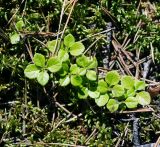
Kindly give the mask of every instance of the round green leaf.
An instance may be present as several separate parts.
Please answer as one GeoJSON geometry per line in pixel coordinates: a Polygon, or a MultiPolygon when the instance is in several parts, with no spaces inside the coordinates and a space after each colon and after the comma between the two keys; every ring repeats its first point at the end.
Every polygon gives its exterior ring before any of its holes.
{"type": "Polygon", "coordinates": [[[84,68],[79,68],[79,75],[84,76],[86,74],[87,70],[84,68]]]}
{"type": "Polygon", "coordinates": [[[68,76],[65,77],[60,79],[59,82],[62,87],[64,87],[68,85],[69,85],[70,81],[70,77],[68,76]]]}
{"type": "Polygon", "coordinates": [[[100,92],[96,91],[94,91],[88,90],[88,95],[92,98],[98,98],[100,96],[100,92]]]}
{"type": "Polygon", "coordinates": [[[67,61],[69,59],[69,55],[67,50],[61,49],[60,49],[58,53],[58,58],[63,62],[67,61]]]}
{"type": "Polygon", "coordinates": [[[88,88],[84,87],[80,87],[78,91],[78,97],[81,99],[86,99],[88,96],[88,88]]]}
{"type": "Polygon", "coordinates": [[[67,63],[65,62],[62,63],[62,67],[58,72],[58,74],[62,77],[64,77],[67,73],[68,75],[69,69],[69,67],[67,63]]]}
{"type": "Polygon", "coordinates": [[[134,89],[128,89],[126,93],[126,97],[134,97],[135,95],[136,94],[134,89]]]}
{"type": "Polygon", "coordinates": [[[108,91],[108,87],[107,83],[103,80],[99,80],[98,83],[98,85],[97,90],[101,93],[106,93],[108,91]]]}
{"type": "Polygon", "coordinates": [[[123,95],[125,91],[124,90],[123,86],[119,85],[115,85],[112,89],[112,93],[113,97],[119,97],[123,95]]]}
{"type": "Polygon", "coordinates": [[[30,79],[33,79],[37,77],[39,73],[40,70],[33,64],[29,64],[31,65],[28,65],[24,71],[25,76],[30,79]]]}
{"type": "Polygon", "coordinates": [[[138,101],[136,97],[129,97],[125,100],[124,104],[125,103],[128,108],[136,108],[138,104],[138,101]]]}
{"type": "Polygon", "coordinates": [[[97,75],[96,72],[92,70],[88,70],[86,74],[86,76],[89,80],[94,81],[98,80],[97,79],[97,75]]]}
{"type": "Polygon", "coordinates": [[[80,42],[75,42],[75,44],[74,42],[70,48],[70,54],[73,56],[78,56],[82,54],[85,49],[84,45],[80,42]]]}
{"type": "Polygon", "coordinates": [[[89,63],[89,58],[84,55],[81,56],[76,59],[76,61],[77,65],[81,67],[87,67],[89,63]]]}
{"type": "Polygon", "coordinates": [[[119,104],[115,99],[110,99],[107,104],[107,107],[110,112],[114,112],[118,110],[119,104]]]}
{"type": "Polygon", "coordinates": [[[136,90],[145,90],[146,85],[144,81],[135,80],[135,85],[134,83],[135,89],[136,90]]]}
{"type": "Polygon", "coordinates": [[[56,46],[60,43],[58,39],[58,41],[56,40],[51,40],[53,41],[48,41],[46,45],[49,50],[49,51],[54,52],[56,48],[56,46]],[[56,43],[57,41],[57,45],[56,43]]]}
{"type": "Polygon", "coordinates": [[[16,33],[14,33],[14,34],[10,36],[11,45],[12,44],[17,44],[20,40],[20,35],[16,33]]]}
{"type": "Polygon", "coordinates": [[[45,66],[45,58],[42,54],[36,53],[35,54],[33,58],[34,63],[36,66],[43,67],[45,66]]]}
{"type": "Polygon", "coordinates": [[[72,75],[71,78],[71,84],[74,86],[80,86],[82,84],[82,80],[81,76],[77,75],[72,75]]]}
{"type": "Polygon", "coordinates": [[[71,64],[70,71],[71,74],[78,74],[79,72],[79,66],[78,68],[77,64],[71,64]]]}
{"type": "Polygon", "coordinates": [[[59,71],[62,67],[62,63],[59,59],[58,57],[52,57],[48,60],[47,64],[47,68],[49,71],[54,73],[59,71]]]}
{"type": "Polygon", "coordinates": [[[75,41],[75,39],[73,35],[72,34],[68,34],[68,35],[64,37],[64,44],[68,47],[72,46],[72,45],[75,41]]]}
{"type": "Polygon", "coordinates": [[[138,103],[142,105],[149,105],[151,101],[151,98],[149,93],[144,91],[137,93],[136,98],[138,99],[138,103]]]}
{"type": "Polygon", "coordinates": [[[129,76],[123,76],[121,79],[121,85],[126,89],[133,89],[134,87],[134,81],[135,81],[133,77],[129,76]]]}
{"type": "Polygon", "coordinates": [[[100,107],[105,105],[108,101],[109,99],[109,97],[106,93],[105,95],[101,95],[99,98],[95,99],[96,104],[100,107]]]}
{"type": "Polygon", "coordinates": [[[96,57],[91,57],[91,59],[90,59],[88,64],[87,69],[92,69],[97,68],[98,64],[96,57]]]}
{"type": "Polygon", "coordinates": [[[18,31],[22,30],[22,27],[24,27],[24,22],[21,20],[17,22],[16,25],[17,30],[20,30],[18,31]]]}
{"type": "Polygon", "coordinates": [[[43,86],[47,84],[49,80],[49,73],[48,75],[47,71],[42,71],[38,74],[37,79],[38,83],[43,86]]]}
{"type": "Polygon", "coordinates": [[[110,85],[114,85],[118,84],[120,80],[120,76],[118,72],[116,71],[110,71],[109,73],[108,71],[105,77],[105,81],[110,85]]]}

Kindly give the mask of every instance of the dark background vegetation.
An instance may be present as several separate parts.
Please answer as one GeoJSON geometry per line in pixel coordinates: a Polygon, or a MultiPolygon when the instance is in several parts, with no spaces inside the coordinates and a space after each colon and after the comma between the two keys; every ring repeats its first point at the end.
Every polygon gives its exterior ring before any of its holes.
{"type": "MultiPolygon", "coordinates": [[[[53,86],[51,81],[44,89],[35,81],[26,79],[24,75],[24,70],[26,66],[31,60],[27,50],[31,49],[33,53],[38,52],[45,54],[47,49],[41,44],[56,38],[63,1],[59,0],[1,0],[0,3],[0,146],[24,146],[34,144],[37,146],[62,146],[66,144],[71,145],[98,146],[133,146],[133,124],[132,117],[133,113],[128,112],[124,114],[118,113],[111,114],[104,108],[97,108],[92,100],[86,101],[75,99],[71,92],[64,88],[57,88],[53,86]],[[21,36],[21,40],[16,44],[11,44],[9,36],[17,31],[21,36]],[[18,31],[15,25],[19,20],[23,20],[24,26],[22,30],[18,31]]],[[[77,40],[88,38],[84,43],[87,49],[96,39],[97,41],[89,50],[89,54],[95,54],[98,59],[99,66],[103,67],[103,60],[104,56],[102,52],[105,48],[110,49],[110,51],[107,55],[110,62],[114,60],[115,64],[104,71],[116,69],[123,73],[128,74],[127,71],[119,66],[117,56],[120,56],[116,52],[113,45],[108,48],[107,45],[111,43],[106,39],[108,34],[104,33],[99,41],[97,36],[90,36],[108,29],[107,25],[110,21],[114,30],[112,33],[112,40],[118,40],[128,54],[131,54],[132,60],[136,63],[141,59],[145,60],[140,65],[138,75],[136,68],[129,69],[133,76],[147,80],[149,85],[148,89],[152,95],[152,102],[150,106],[154,111],[137,113],[134,114],[139,120],[139,135],[141,144],[155,143],[160,135],[160,100],[158,95],[160,87],[158,84],[160,77],[160,1],[138,0],[107,0],[78,0],[71,16],[65,34],[72,33],[77,40]],[[149,65],[147,75],[144,76],[145,63],[149,65]]],[[[72,1],[69,1],[68,7],[64,14],[61,26],[62,31],[72,6],[72,1]]],[[[126,62],[129,62],[124,55],[123,57],[126,62]]]]}

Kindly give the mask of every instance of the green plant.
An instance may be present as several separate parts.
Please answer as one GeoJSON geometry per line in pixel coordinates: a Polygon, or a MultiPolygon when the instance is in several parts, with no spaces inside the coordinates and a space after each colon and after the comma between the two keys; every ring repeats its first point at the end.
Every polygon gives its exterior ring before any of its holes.
{"type": "Polygon", "coordinates": [[[149,93],[144,91],[146,86],[145,81],[140,81],[130,76],[120,76],[117,71],[111,71],[106,74],[104,78],[99,77],[96,71],[97,66],[98,66],[96,57],[89,57],[84,54],[85,46],[80,42],[75,42],[74,36],[70,34],[65,37],[63,42],[58,41],[54,40],[52,41],[48,41],[46,46],[47,46],[49,51],[48,53],[49,55],[51,51],[52,56],[47,58],[42,54],[36,53],[33,58],[33,64],[29,64],[24,71],[26,77],[30,79],[37,79],[38,83],[44,86],[48,83],[49,79],[53,81],[58,85],[64,87],[70,84],[77,90],[74,92],[76,97],[82,99],[86,99],[89,97],[95,100],[95,103],[100,107],[104,106],[106,105],[109,111],[113,112],[118,110],[123,103],[126,106],[122,109],[129,108],[136,108],[138,104],[143,105],[148,105],[151,100],[149,93]],[[57,46],[61,46],[58,51],[57,46]]]}

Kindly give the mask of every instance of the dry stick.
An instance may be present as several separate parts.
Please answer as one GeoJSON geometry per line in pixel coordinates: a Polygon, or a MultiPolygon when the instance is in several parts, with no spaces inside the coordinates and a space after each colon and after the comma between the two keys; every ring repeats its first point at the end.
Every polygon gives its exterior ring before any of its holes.
{"type": "Polygon", "coordinates": [[[74,7],[76,2],[79,0],[74,0],[73,3],[73,4],[70,11],[67,19],[63,30],[61,35],[60,42],[59,42],[57,51],[57,53],[60,47],[60,44],[63,37],[64,33],[66,29],[70,18],[74,7]]]}
{"type": "Polygon", "coordinates": [[[159,136],[154,146],[154,147],[158,147],[160,144],[160,136],[159,136]]]}
{"type": "MultiPolygon", "coordinates": [[[[19,10],[21,8],[19,7],[12,16],[8,22],[7,25],[9,25],[12,20],[19,10]]],[[[23,0],[22,1],[20,5],[21,7],[21,4],[25,1],[23,0]]]]}
{"type": "Polygon", "coordinates": [[[128,127],[129,123],[130,122],[128,122],[125,128],[123,133],[121,133],[117,142],[115,146],[116,147],[118,147],[125,133],[128,127]]]}
{"type": "Polygon", "coordinates": [[[85,144],[88,144],[91,138],[95,136],[95,134],[98,134],[96,133],[97,129],[95,128],[87,139],[85,140],[85,144]]]}
{"type": "Polygon", "coordinates": [[[48,32],[35,32],[23,31],[19,31],[23,37],[26,36],[30,36],[31,34],[31,36],[35,35],[36,37],[36,35],[41,36],[53,36],[53,37],[57,36],[57,35],[62,33],[63,32],[58,33],[48,32]]]}
{"type": "MultiPolygon", "coordinates": [[[[88,35],[88,37],[81,40],[79,41],[82,42],[88,40],[89,38],[97,36],[108,32],[112,30],[114,30],[114,28],[111,28],[97,33],[96,34],[88,35]]],[[[105,41],[106,43],[106,40],[105,41]]]]}
{"type": "Polygon", "coordinates": [[[112,42],[113,46],[115,49],[115,50],[119,55],[117,58],[121,64],[124,68],[126,72],[130,75],[132,75],[132,74],[129,69],[127,65],[125,63],[125,61],[124,61],[122,56],[120,55],[121,53],[116,42],[113,40],[112,42]]]}
{"type": "Polygon", "coordinates": [[[33,54],[32,53],[26,43],[25,45],[26,47],[30,57],[33,63],[33,54]]]}
{"type": "Polygon", "coordinates": [[[60,19],[58,28],[58,32],[56,40],[55,48],[54,49],[54,53],[53,51],[52,55],[55,54],[57,46],[58,45],[59,47],[58,43],[59,35],[61,28],[62,19],[64,14],[64,8],[67,0],[64,0],[63,3],[61,11],[60,19]]]}
{"type": "Polygon", "coordinates": [[[93,42],[86,50],[83,54],[83,55],[87,53],[97,41],[98,41],[104,36],[102,36],[100,37],[93,42]]]}
{"type": "Polygon", "coordinates": [[[127,114],[132,113],[136,113],[149,112],[154,112],[154,109],[152,108],[142,108],[138,109],[130,111],[122,111],[118,113],[127,114]]]}

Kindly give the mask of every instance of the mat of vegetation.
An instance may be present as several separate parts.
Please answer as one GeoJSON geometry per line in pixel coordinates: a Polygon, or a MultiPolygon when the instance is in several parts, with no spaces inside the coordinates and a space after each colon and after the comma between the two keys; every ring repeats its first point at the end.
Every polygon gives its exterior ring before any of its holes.
{"type": "Polygon", "coordinates": [[[1,0],[0,3],[0,146],[35,146],[39,147],[44,146],[91,146],[95,147],[116,146],[116,147],[123,146],[127,147],[156,143],[153,145],[158,146],[160,139],[160,63],[160,0],[134,0],[130,1],[124,0],[61,0],[1,0]]]}

